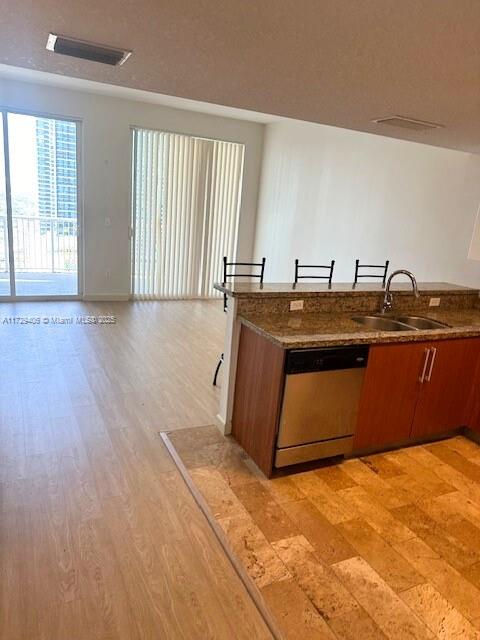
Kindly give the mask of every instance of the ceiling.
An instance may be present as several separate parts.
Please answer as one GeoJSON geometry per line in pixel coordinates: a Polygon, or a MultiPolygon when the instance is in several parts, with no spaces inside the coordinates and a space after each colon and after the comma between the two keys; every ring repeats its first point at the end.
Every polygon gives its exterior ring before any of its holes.
{"type": "Polygon", "coordinates": [[[467,0],[227,0],[41,0],[4,0],[0,16],[0,63],[269,114],[322,123],[463,150],[480,152],[480,0],[467,0]],[[135,51],[123,67],[113,67],[57,55],[44,49],[49,31],[135,51]],[[423,132],[410,131],[372,123],[372,119],[397,114],[438,123],[445,127],[423,132]]]}
{"type": "MultiPolygon", "coordinates": [[[[79,91],[150,104],[154,104],[223,117],[266,124],[282,120],[280,117],[253,111],[167,95],[159,93],[73,77],[9,65],[0,63],[0,91],[3,89],[1,81],[4,79],[38,84],[70,90],[79,91]]],[[[0,105],[2,104],[2,95],[0,92],[0,105]]]]}

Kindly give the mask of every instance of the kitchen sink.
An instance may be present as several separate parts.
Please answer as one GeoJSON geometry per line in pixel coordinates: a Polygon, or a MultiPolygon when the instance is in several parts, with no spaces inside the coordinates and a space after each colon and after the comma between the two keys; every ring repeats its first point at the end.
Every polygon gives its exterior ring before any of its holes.
{"type": "Polygon", "coordinates": [[[381,331],[410,331],[434,329],[447,327],[448,325],[425,317],[404,315],[395,316],[369,315],[363,316],[355,316],[351,319],[368,328],[381,331]]]}
{"type": "Polygon", "coordinates": [[[364,316],[356,316],[352,317],[352,320],[367,327],[368,328],[383,331],[415,331],[416,327],[407,324],[394,319],[382,316],[370,315],[364,316]]]}
{"type": "Polygon", "coordinates": [[[403,316],[395,316],[395,320],[404,323],[421,330],[424,329],[431,329],[444,328],[448,326],[444,323],[438,322],[438,321],[423,317],[415,316],[401,315],[403,316]]]}

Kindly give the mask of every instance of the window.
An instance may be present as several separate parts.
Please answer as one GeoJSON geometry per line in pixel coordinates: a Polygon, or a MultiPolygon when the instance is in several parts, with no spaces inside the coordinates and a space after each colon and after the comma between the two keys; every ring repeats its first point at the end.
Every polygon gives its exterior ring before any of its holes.
{"type": "Polygon", "coordinates": [[[133,294],[139,298],[185,298],[214,296],[213,282],[221,279],[223,254],[234,258],[236,244],[243,174],[244,145],[231,142],[212,140],[185,135],[140,129],[135,129],[133,153],[133,294]]]}

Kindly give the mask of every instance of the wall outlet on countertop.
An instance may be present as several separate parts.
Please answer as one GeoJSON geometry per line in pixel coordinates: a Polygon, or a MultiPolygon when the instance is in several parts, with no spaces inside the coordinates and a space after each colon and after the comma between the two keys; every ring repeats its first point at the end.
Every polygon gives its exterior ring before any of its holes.
{"type": "Polygon", "coordinates": [[[441,298],[437,297],[435,298],[430,298],[429,303],[429,307],[438,307],[440,306],[441,298]]]}
{"type": "Polygon", "coordinates": [[[303,310],[304,306],[304,300],[293,300],[291,301],[290,302],[290,311],[294,311],[303,310]]]}

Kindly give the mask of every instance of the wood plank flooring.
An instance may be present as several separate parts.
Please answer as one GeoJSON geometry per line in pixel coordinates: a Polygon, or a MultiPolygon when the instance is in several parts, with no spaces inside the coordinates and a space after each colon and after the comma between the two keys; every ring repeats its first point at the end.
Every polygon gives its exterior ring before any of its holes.
{"type": "Polygon", "coordinates": [[[219,435],[215,427],[201,427],[170,433],[169,438],[223,529],[232,547],[259,588],[287,638],[294,640],[314,639],[377,640],[480,639],[480,446],[462,437],[321,467],[315,470],[267,480],[235,442],[219,435]]]}
{"type": "Polygon", "coordinates": [[[217,409],[217,392],[210,383],[221,346],[225,322],[220,303],[191,302],[92,304],[61,302],[57,303],[2,303],[0,314],[0,638],[7,640],[120,640],[224,638],[271,638],[269,631],[185,485],[159,437],[158,431],[211,423],[217,409]],[[7,324],[5,317],[73,318],[73,324],[7,324]],[[76,316],[116,315],[115,325],[76,324],[76,316]]]}

